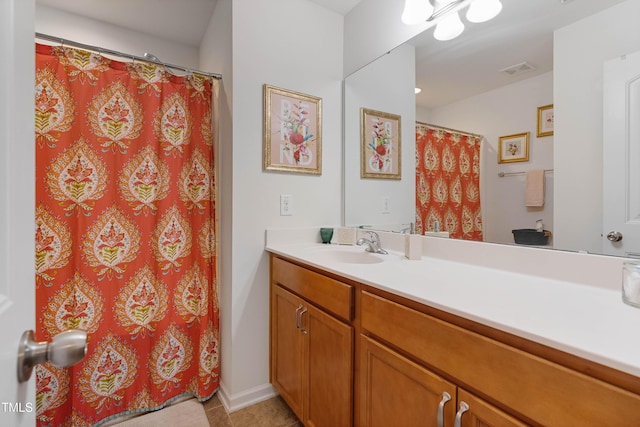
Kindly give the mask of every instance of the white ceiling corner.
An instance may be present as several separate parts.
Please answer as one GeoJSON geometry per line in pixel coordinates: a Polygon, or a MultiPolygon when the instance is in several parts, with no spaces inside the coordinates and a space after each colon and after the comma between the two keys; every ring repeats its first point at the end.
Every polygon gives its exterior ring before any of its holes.
{"type": "Polygon", "coordinates": [[[36,4],[49,7],[143,33],[156,37],[198,47],[207,28],[216,5],[217,0],[85,0],[36,0],[36,4]]]}
{"type": "MultiPolygon", "coordinates": [[[[192,46],[199,46],[207,28],[218,0],[81,0],[36,0],[36,4],[83,16],[113,25],[140,32],[156,37],[186,44],[192,46]]],[[[309,0],[319,5],[340,14],[344,15],[362,0],[309,0]]]]}
{"type": "Polygon", "coordinates": [[[345,15],[358,4],[362,0],[310,0],[313,2],[328,9],[340,14],[345,15]]]}

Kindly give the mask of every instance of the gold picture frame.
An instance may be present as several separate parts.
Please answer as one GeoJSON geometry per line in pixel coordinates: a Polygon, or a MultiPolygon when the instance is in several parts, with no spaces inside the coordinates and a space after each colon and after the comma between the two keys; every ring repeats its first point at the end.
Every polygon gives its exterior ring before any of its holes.
{"type": "Polygon", "coordinates": [[[537,108],[537,137],[553,136],[554,132],[554,108],[553,104],[542,106],[537,108]]]}
{"type": "Polygon", "coordinates": [[[263,89],[263,170],[322,175],[322,99],[318,97],[264,84],[263,89]]]}
{"type": "Polygon", "coordinates": [[[363,108],[361,108],[361,178],[394,179],[401,180],[401,116],[394,114],[363,108]]]}
{"type": "Polygon", "coordinates": [[[524,162],[529,160],[529,132],[526,132],[499,137],[498,152],[498,163],[524,162]]]}

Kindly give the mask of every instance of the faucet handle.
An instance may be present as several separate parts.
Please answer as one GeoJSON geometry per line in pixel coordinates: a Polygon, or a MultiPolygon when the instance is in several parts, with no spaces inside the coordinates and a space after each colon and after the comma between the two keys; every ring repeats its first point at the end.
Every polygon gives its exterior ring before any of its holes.
{"type": "Polygon", "coordinates": [[[368,233],[373,243],[379,243],[379,236],[376,232],[367,230],[365,230],[365,233],[368,233]]]}

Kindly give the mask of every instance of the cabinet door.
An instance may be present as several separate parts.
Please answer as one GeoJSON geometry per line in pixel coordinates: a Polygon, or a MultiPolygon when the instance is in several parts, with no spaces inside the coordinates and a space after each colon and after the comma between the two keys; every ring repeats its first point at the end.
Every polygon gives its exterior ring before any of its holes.
{"type": "Polygon", "coordinates": [[[308,364],[307,371],[307,389],[305,417],[305,426],[328,427],[346,427],[352,425],[353,379],[353,328],[309,304],[305,304],[306,311],[302,314],[302,328],[305,339],[305,358],[308,364]]]}
{"type": "Polygon", "coordinates": [[[302,300],[278,286],[272,286],[271,309],[271,382],[299,419],[303,419],[303,394],[304,390],[303,381],[304,370],[303,355],[303,335],[299,327],[299,308],[302,304],[302,300]]]}
{"type": "Polygon", "coordinates": [[[523,423],[490,404],[468,392],[462,389],[458,389],[458,399],[459,403],[458,410],[456,417],[460,417],[461,423],[455,425],[463,427],[524,427],[528,425],[523,423]],[[459,409],[464,401],[466,411],[463,412],[459,409]]]}
{"type": "Polygon", "coordinates": [[[364,426],[379,427],[405,427],[424,426],[431,427],[452,426],[455,414],[456,387],[430,371],[366,336],[361,335],[359,378],[360,423],[364,426]]]}

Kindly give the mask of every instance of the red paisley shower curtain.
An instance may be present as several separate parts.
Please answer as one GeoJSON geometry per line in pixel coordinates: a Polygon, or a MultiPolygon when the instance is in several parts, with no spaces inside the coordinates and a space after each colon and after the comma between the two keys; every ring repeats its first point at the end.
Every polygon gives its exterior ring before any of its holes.
{"type": "Polygon", "coordinates": [[[446,129],[417,123],[416,128],[416,230],[420,235],[427,231],[433,231],[437,220],[441,231],[448,231],[451,238],[483,241],[480,196],[480,151],[481,137],[460,133],[446,129]]]}
{"type": "Polygon", "coordinates": [[[93,53],[67,47],[54,47],[36,44],[36,307],[38,340],[49,340],[59,332],[75,327],[89,332],[88,355],[73,368],[57,368],[47,363],[36,368],[37,418],[39,426],[75,426],[96,425],[116,416],[158,409],[181,396],[194,396],[203,401],[212,396],[219,383],[218,308],[216,276],[216,252],[215,181],[213,147],[218,81],[199,75],[176,77],[154,64],[117,62],[93,53]]]}

